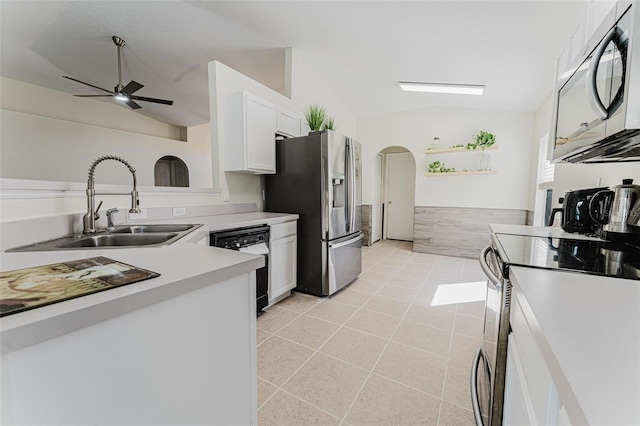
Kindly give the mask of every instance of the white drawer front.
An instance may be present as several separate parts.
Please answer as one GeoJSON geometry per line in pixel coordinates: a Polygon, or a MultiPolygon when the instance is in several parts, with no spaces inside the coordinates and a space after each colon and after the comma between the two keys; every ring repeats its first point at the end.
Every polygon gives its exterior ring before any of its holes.
{"type": "Polygon", "coordinates": [[[296,234],[297,225],[295,220],[290,222],[275,224],[270,226],[270,239],[274,240],[296,234]]]}

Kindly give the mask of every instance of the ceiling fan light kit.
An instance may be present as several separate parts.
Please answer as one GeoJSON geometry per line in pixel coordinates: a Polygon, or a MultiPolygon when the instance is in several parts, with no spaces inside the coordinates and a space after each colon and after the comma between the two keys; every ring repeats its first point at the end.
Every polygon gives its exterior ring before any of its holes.
{"type": "Polygon", "coordinates": [[[126,40],[113,35],[112,39],[118,50],[118,82],[113,91],[108,90],[73,78],[69,76],[62,77],[88,86],[109,94],[106,95],[73,95],[79,97],[112,97],[117,101],[124,102],[132,109],[139,109],[142,107],[133,101],[140,101],[156,103],[167,105],[173,105],[173,101],[162,99],[138,96],[132,95],[145,86],[133,80],[125,86],[122,83],[121,56],[121,50],[126,44],[126,40]]]}
{"type": "Polygon", "coordinates": [[[399,82],[398,84],[403,91],[427,92],[436,93],[460,94],[477,95],[483,95],[485,86],[481,85],[452,84],[434,83],[407,82],[399,82]]]}

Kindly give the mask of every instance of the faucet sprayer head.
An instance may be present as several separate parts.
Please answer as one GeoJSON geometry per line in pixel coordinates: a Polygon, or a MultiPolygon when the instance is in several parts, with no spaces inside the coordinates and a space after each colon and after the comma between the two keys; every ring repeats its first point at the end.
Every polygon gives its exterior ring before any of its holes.
{"type": "MultiPolygon", "coordinates": [[[[138,191],[136,189],[134,183],[134,188],[131,193],[131,207],[129,211],[129,213],[140,213],[141,211],[139,207],[138,191]]],[[[135,175],[134,173],[134,177],[135,179],[135,175]]]]}

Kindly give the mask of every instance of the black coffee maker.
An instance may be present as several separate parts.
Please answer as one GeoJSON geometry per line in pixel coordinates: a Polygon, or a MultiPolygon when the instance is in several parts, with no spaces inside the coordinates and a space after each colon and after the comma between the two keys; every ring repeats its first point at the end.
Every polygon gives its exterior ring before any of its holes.
{"type": "Polygon", "coordinates": [[[572,233],[589,234],[595,233],[601,225],[593,220],[589,212],[589,205],[592,197],[600,191],[607,190],[607,186],[599,188],[590,188],[566,192],[564,197],[559,198],[559,202],[562,203],[562,207],[553,209],[550,216],[548,226],[553,226],[554,220],[557,213],[561,213],[561,227],[564,231],[572,233]]]}

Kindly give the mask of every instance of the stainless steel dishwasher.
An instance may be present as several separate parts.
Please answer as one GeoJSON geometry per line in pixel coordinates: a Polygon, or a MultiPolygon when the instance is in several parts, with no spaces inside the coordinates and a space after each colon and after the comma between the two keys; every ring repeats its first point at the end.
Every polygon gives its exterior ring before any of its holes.
{"type": "Polygon", "coordinates": [[[269,257],[269,243],[270,227],[266,225],[238,228],[214,232],[210,232],[210,245],[212,246],[265,256],[265,266],[256,270],[256,287],[257,315],[268,305],[269,271],[268,273],[269,257]]]}

